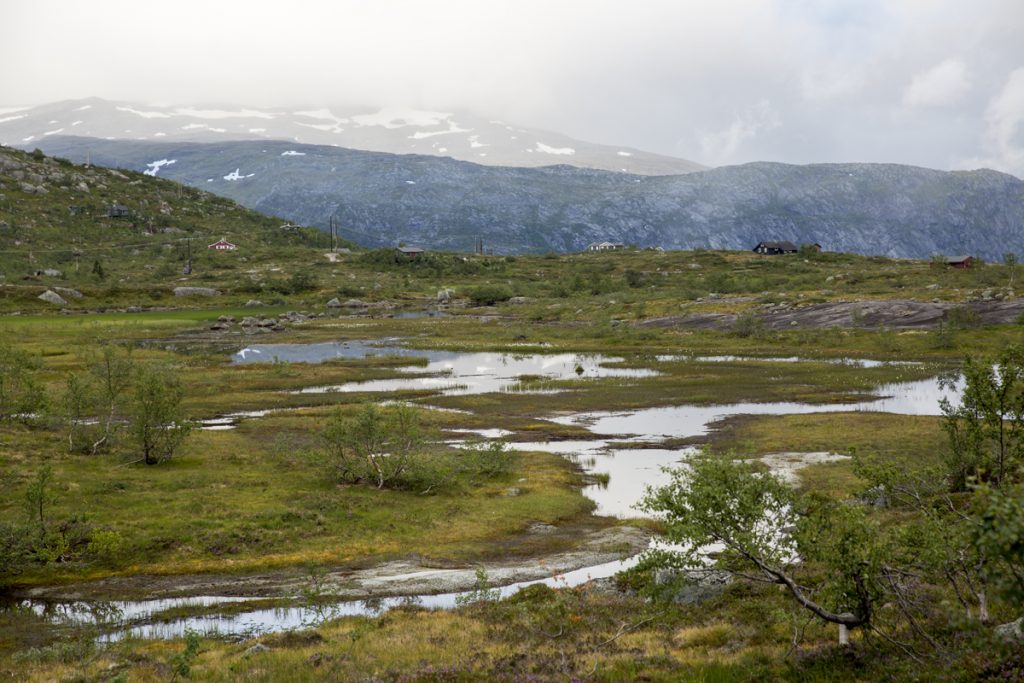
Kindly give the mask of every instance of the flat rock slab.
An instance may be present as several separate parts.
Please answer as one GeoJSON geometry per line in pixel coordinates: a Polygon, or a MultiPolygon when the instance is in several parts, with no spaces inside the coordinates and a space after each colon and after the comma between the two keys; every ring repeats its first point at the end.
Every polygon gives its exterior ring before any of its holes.
{"type": "Polygon", "coordinates": [[[199,287],[175,287],[173,291],[175,296],[183,297],[196,296],[211,297],[220,295],[220,291],[211,288],[199,287]]]}
{"type": "MultiPolygon", "coordinates": [[[[907,300],[888,300],[823,303],[772,311],[754,312],[755,316],[766,329],[774,329],[843,327],[848,328],[865,328],[926,329],[933,328],[946,320],[952,309],[965,308],[971,310],[980,324],[1005,324],[1015,322],[1024,312],[1024,297],[1006,300],[974,301],[963,304],[944,302],[927,302],[907,300]]],[[[725,330],[731,329],[739,318],[738,314],[709,312],[671,316],[643,321],[639,325],[643,327],[678,327],[725,330]]]]}
{"type": "MultiPolygon", "coordinates": [[[[443,568],[426,566],[415,560],[398,560],[363,569],[339,569],[328,572],[323,579],[324,595],[349,599],[463,591],[473,589],[477,582],[476,570],[482,565],[494,586],[539,579],[586,567],[599,565],[641,552],[648,547],[651,535],[650,531],[630,526],[614,526],[587,532],[575,549],[544,556],[491,561],[481,564],[443,568]]],[[[135,575],[60,586],[38,587],[18,592],[20,597],[62,600],[111,600],[168,598],[198,595],[239,596],[245,597],[292,596],[299,593],[309,577],[297,569],[266,574],[228,575],[203,574],[170,576],[135,575]]]]}

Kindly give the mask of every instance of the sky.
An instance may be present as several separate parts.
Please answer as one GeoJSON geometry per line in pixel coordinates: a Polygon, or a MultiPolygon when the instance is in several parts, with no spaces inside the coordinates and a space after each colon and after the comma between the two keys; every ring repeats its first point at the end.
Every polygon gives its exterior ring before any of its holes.
{"type": "Polygon", "coordinates": [[[1024,177],[1024,0],[290,0],[175,0],[171,3],[117,0],[0,0],[0,108],[93,96],[149,104],[262,107],[400,106],[439,110],[465,110],[598,143],[630,146],[718,166],[760,160],[794,163],[854,161],[906,163],[942,169],[993,168],[1024,177]]]}

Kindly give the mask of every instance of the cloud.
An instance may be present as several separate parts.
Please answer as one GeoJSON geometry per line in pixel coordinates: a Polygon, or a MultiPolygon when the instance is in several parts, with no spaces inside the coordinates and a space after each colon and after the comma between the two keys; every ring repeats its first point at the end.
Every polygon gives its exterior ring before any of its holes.
{"type": "Polygon", "coordinates": [[[721,130],[699,134],[698,138],[703,159],[710,160],[712,164],[717,165],[734,162],[742,145],[762,133],[779,127],[781,123],[779,116],[768,100],[762,100],[741,114],[736,115],[730,125],[721,130]]]}
{"type": "Polygon", "coordinates": [[[914,76],[903,97],[904,104],[913,107],[939,107],[951,105],[961,99],[971,86],[967,68],[962,59],[950,58],[925,71],[914,76]]]}
{"type": "Polygon", "coordinates": [[[987,155],[976,157],[966,160],[967,165],[989,167],[1016,175],[1024,178],[1024,67],[1020,67],[1010,73],[1000,91],[989,101],[985,114],[985,144],[987,155]]]}
{"type": "Polygon", "coordinates": [[[1021,66],[1024,0],[718,0],[711,2],[592,0],[305,0],[293,4],[272,0],[179,0],[169,4],[120,0],[0,2],[0,26],[35,28],[7,31],[0,41],[0,67],[0,107],[38,104],[93,95],[143,106],[149,103],[221,109],[280,107],[299,110],[400,107],[440,111],[467,110],[524,127],[547,129],[594,142],[634,147],[710,163],[736,163],[762,159],[795,163],[850,160],[909,163],[946,169],[972,157],[998,158],[995,123],[986,106],[1002,92],[1007,74],[1021,66]]]}

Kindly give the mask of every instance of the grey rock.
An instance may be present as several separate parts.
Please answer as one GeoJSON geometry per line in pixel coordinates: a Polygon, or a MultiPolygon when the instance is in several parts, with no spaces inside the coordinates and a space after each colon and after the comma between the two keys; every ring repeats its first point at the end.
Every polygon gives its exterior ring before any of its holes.
{"type": "Polygon", "coordinates": [[[259,300],[251,299],[245,303],[244,307],[262,307],[266,305],[263,302],[259,300]]]}
{"type": "Polygon", "coordinates": [[[999,638],[1008,641],[1024,641],[1024,616],[1014,621],[999,625],[995,627],[994,632],[999,638]]]}
{"type": "Polygon", "coordinates": [[[59,287],[54,287],[53,290],[63,296],[67,297],[71,297],[77,299],[81,299],[85,296],[77,290],[69,288],[59,287]]]}
{"type": "Polygon", "coordinates": [[[341,304],[346,308],[368,308],[369,304],[361,300],[355,299],[350,299],[341,304]]]}
{"type": "Polygon", "coordinates": [[[68,301],[52,290],[48,290],[36,297],[41,300],[55,305],[64,306],[68,305],[68,301]]]}
{"type": "Polygon", "coordinates": [[[530,303],[534,300],[531,297],[517,296],[509,298],[507,303],[515,305],[520,305],[530,303]]]}
{"type": "Polygon", "coordinates": [[[271,651],[269,647],[260,643],[257,643],[246,649],[243,653],[245,657],[249,657],[258,654],[259,654],[271,651]]]}
{"type": "Polygon", "coordinates": [[[218,322],[229,323],[234,323],[236,319],[234,316],[228,315],[222,315],[218,317],[218,322]]]}
{"type": "Polygon", "coordinates": [[[211,288],[183,286],[181,287],[175,287],[173,290],[174,295],[180,297],[200,296],[205,297],[220,296],[220,291],[211,288]]]}
{"type": "Polygon", "coordinates": [[[454,291],[448,288],[443,288],[437,291],[436,299],[437,303],[449,303],[454,295],[454,291]]]}
{"type": "Polygon", "coordinates": [[[217,322],[211,325],[209,329],[213,331],[225,331],[230,329],[231,325],[225,322],[217,322]]]}
{"type": "Polygon", "coordinates": [[[126,308],[126,312],[131,313],[139,313],[143,312],[143,308],[139,306],[130,306],[126,308]]]}
{"type": "Polygon", "coordinates": [[[62,271],[55,269],[49,269],[49,268],[41,271],[43,275],[50,277],[62,277],[63,274],[62,271]]]}
{"type": "Polygon", "coordinates": [[[326,307],[334,309],[341,308],[342,304],[338,298],[333,298],[327,302],[326,307]]]}
{"type": "Polygon", "coordinates": [[[84,181],[82,181],[77,184],[76,189],[81,192],[89,192],[90,190],[89,185],[84,181]]]}

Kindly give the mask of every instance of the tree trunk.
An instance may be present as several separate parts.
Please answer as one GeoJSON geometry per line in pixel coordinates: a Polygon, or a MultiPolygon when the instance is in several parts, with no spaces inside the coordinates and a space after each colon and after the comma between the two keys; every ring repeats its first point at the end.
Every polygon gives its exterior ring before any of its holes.
{"type": "Polygon", "coordinates": [[[845,624],[838,624],[839,646],[849,646],[849,627],[845,624]]]}
{"type": "Polygon", "coordinates": [[[978,591],[979,607],[979,618],[982,623],[987,623],[990,618],[987,601],[987,595],[986,590],[983,588],[978,591]]]}

